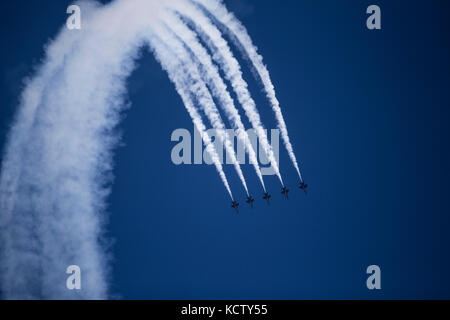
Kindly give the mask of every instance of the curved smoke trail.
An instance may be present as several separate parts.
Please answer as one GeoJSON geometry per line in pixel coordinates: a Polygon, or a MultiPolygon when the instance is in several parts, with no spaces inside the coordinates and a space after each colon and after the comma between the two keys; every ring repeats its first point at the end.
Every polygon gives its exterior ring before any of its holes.
{"type": "Polygon", "coordinates": [[[177,6],[173,6],[174,10],[191,24],[208,47],[213,54],[211,58],[221,67],[224,72],[226,79],[231,82],[234,91],[247,116],[259,139],[261,145],[282,185],[283,183],[278,164],[271,146],[268,140],[266,132],[262,123],[254,101],[251,96],[247,87],[247,84],[243,78],[239,63],[234,57],[227,43],[223,38],[220,32],[203,13],[189,2],[183,2],[177,6]]]}
{"type": "Polygon", "coordinates": [[[233,198],[228,182],[223,170],[221,162],[208,133],[200,115],[197,110],[189,89],[189,85],[194,81],[187,76],[188,72],[180,59],[167,47],[167,43],[163,41],[159,37],[154,34],[150,33],[147,38],[147,40],[162,68],[167,72],[170,79],[174,84],[195,126],[199,132],[206,146],[206,150],[209,154],[232,200],[233,198]]]}
{"type": "Polygon", "coordinates": [[[210,93],[205,83],[202,79],[196,65],[192,60],[188,52],[181,41],[169,31],[165,24],[164,26],[155,30],[155,31],[179,58],[182,62],[183,61],[192,80],[190,83],[190,91],[194,93],[198,103],[202,110],[210,121],[211,125],[215,128],[220,140],[224,142],[225,148],[246,191],[247,195],[249,194],[246,182],[238,161],[232,144],[227,134],[225,125],[210,93]]]}
{"type": "Polygon", "coordinates": [[[265,65],[264,65],[262,56],[258,54],[256,46],[253,43],[245,28],[239,20],[232,13],[231,14],[219,0],[191,0],[199,4],[213,16],[230,35],[230,38],[235,42],[237,46],[243,50],[251,62],[258,75],[259,79],[262,83],[267,97],[269,100],[280,130],[283,141],[288,153],[301,181],[303,180],[296,157],[294,153],[282,112],[268,71],[265,65]]]}
{"type": "Polygon", "coordinates": [[[206,82],[211,85],[212,94],[219,100],[220,106],[224,109],[228,119],[236,131],[238,140],[240,140],[245,147],[245,149],[249,155],[250,163],[254,166],[255,170],[265,191],[265,187],[262,175],[258,162],[257,157],[249,138],[244,125],[224,82],[221,77],[217,68],[213,63],[211,57],[204,47],[202,46],[197,37],[178,17],[172,14],[167,14],[164,20],[167,26],[182,40],[184,45],[193,53],[194,58],[198,60],[198,65],[202,66],[201,71],[206,82]]]}
{"type": "MultiPolygon", "coordinates": [[[[198,24],[197,33],[208,37],[207,45],[214,54],[212,59],[190,29],[176,16],[174,21],[164,13],[168,6],[183,15],[183,8],[189,8],[188,0],[173,0],[170,6],[162,0],[118,0],[105,6],[86,1],[78,2],[83,10],[83,28],[74,32],[64,28],[47,48],[45,59],[36,74],[26,85],[14,124],[9,135],[1,168],[0,183],[0,289],[6,298],[87,299],[102,299],[108,296],[108,261],[103,234],[105,200],[110,192],[112,162],[112,152],[120,139],[114,129],[121,119],[121,114],[126,108],[126,80],[132,71],[140,48],[149,45],[163,68],[168,74],[201,136],[229,195],[233,199],[232,193],[215,148],[207,132],[199,111],[203,112],[220,135],[248,194],[246,183],[232,146],[225,133],[225,127],[209,90],[221,102],[230,121],[241,132],[240,139],[247,137],[242,134],[244,126],[213,60],[223,69],[248,117],[257,131],[264,131],[257,111],[237,63],[223,38],[207,19],[195,19],[192,12],[188,14],[198,24]],[[80,266],[83,275],[82,290],[66,290],[66,267],[74,264],[80,266]]],[[[257,162],[250,155],[251,160],[264,187],[257,162]]],[[[259,132],[258,136],[268,143],[266,136],[259,132]]],[[[278,164],[272,159],[279,177],[278,164]]],[[[247,144],[247,151],[252,155],[252,149],[247,144]]],[[[264,147],[269,156],[271,149],[264,147]]]]}
{"type": "Polygon", "coordinates": [[[108,260],[105,253],[102,234],[104,219],[105,198],[108,194],[112,164],[112,149],[116,146],[118,138],[113,129],[121,118],[120,113],[125,107],[125,80],[134,68],[134,62],[143,43],[139,33],[151,27],[149,23],[160,7],[157,1],[135,1],[118,1],[100,8],[89,3],[79,3],[83,10],[83,29],[72,32],[64,28],[47,49],[46,58],[37,75],[27,86],[22,97],[22,102],[7,144],[2,170],[0,188],[0,252],[1,258],[0,274],[1,290],[5,298],[98,299],[107,297],[108,260]],[[66,267],[74,264],[80,266],[83,276],[82,290],[66,290],[66,267]],[[127,20],[127,28],[123,28],[122,22],[127,20]],[[147,8],[140,11],[136,7],[147,8]]]}

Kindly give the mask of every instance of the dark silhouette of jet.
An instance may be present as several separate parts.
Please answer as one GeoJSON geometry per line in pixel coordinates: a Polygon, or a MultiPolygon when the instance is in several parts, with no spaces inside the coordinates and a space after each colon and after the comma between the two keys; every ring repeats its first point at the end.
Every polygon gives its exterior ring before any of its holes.
{"type": "Polygon", "coordinates": [[[287,199],[289,199],[288,196],[289,189],[285,188],[287,187],[282,187],[282,189],[281,194],[285,195],[287,199]]]}
{"type": "Polygon", "coordinates": [[[270,201],[269,201],[271,197],[271,195],[267,192],[265,192],[263,196],[263,199],[267,201],[268,204],[270,204],[270,201]]]}
{"type": "Polygon", "coordinates": [[[254,199],[250,196],[248,196],[246,202],[247,203],[251,206],[249,207],[253,207],[253,205],[254,199]]]}
{"type": "Polygon", "coordinates": [[[307,190],[308,184],[306,184],[303,182],[302,181],[299,187],[301,189],[306,193],[304,194],[307,194],[307,190]]]}
{"type": "Polygon", "coordinates": [[[238,214],[238,209],[239,203],[235,201],[232,201],[231,206],[231,207],[235,209],[238,214]]]}

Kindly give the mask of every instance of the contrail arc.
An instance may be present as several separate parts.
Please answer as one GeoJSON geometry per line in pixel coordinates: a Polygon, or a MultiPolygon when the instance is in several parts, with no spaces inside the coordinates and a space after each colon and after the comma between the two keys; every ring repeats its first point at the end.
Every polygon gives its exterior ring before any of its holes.
{"type": "Polygon", "coordinates": [[[201,137],[230,198],[234,199],[217,150],[208,133],[202,117],[207,118],[218,134],[248,195],[247,184],[215,101],[222,107],[228,120],[238,132],[238,139],[243,140],[251,162],[264,189],[264,182],[253,147],[250,143],[238,110],[221,74],[221,70],[231,85],[282,184],[281,174],[255,104],[243,78],[240,66],[220,32],[203,11],[190,2],[200,3],[218,19],[227,22],[234,35],[247,50],[262,79],[276,116],[287,149],[301,177],[268,72],[244,28],[220,3],[212,0],[116,0],[105,6],[89,0],[77,2],[83,9],[83,26],[81,30],[73,31],[63,28],[45,50],[45,59],[23,89],[19,107],[8,137],[2,162],[0,180],[0,291],[6,299],[105,299],[111,296],[109,285],[110,268],[109,243],[105,234],[107,199],[111,191],[113,176],[113,152],[121,140],[116,128],[122,118],[123,111],[128,108],[126,81],[133,70],[141,48],[149,47],[173,84],[201,137]],[[66,269],[72,265],[78,265],[82,271],[82,290],[68,290],[66,269]]]}
{"type": "Polygon", "coordinates": [[[9,299],[105,299],[108,295],[108,283],[109,265],[103,235],[105,200],[110,191],[112,160],[112,151],[119,140],[113,129],[121,118],[120,113],[125,107],[125,80],[134,68],[134,61],[138,54],[138,49],[143,43],[139,36],[140,31],[148,29],[153,14],[140,14],[133,5],[142,6],[157,15],[159,5],[154,2],[135,0],[131,6],[129,1],[117,1],[102,8],[83,1],[84,22],[82,31],[72,32],[64,28],[46,50],[46,57],[34,78],[26,85],[13,128],[10,133],[3,162],[0,186],[0,282],[2,294],[9,299]],[[66,267],[76,264],[81,268],[84,279],[83,290],[68,290],[66,286],[66,267]],[[129,15],[136,17],[124,29],[121,23],[129,15]]]}
{"type": "Polygon", "coordinates": [[[237,137],[245,147],[245,149],[249,155],[250,162],[254,167],[258,177],[265,191],[265,188],[261,170],[260,170],[256,154],[251,143],[248,134],[245,129],[244,125],[224,82],[221,77],[217,68],[213,63],[209,54],[206,50],[200,43],[194,33],[176,16],[172,14],[167,14],[165,21],[167,26],[176,34],[191,51],[202,67],[201,69],[206,82],[212,87],[212,93],[216,96],[220,103],[220,106],[224,109],[228,119],[233,126],[237,133],[237,137]]]}
{"type": "Polygon", "coordinates": [[[221,67],[225,74],[226,79],[231,82],[234,91],[247,116],[259,139],[261,145],[282,185],[283,183],[278,164],[271,146],[268,140],[266,132],[262,123],[254,101],[249,93],[247,84],[243,78],[241,70],[238,62],[234,57],[227,43],[223,38],[220,32],[203,13],[190,3],[184,1],[174,7],[181,16],[186,17],[190,20],[198,34],[207,45],[213,54],[212,57],[217,64],[221,67]]]}
{"type": "Polygon", "coordinates": [[[199,114],[191,97],[191,93],[189,90],[189,83],[191,82],[187,76],[187,71],[181,61],[171,50],[167,48],[167,43],[163,41],[157,35],[149,34],[147,40],[154,53],[156,58],[161,65],[163,69],[167,72],[170,79],[175,85],[177,92],[180,96],[195,126],[199,132],[206,147],[206,149],[212,160],[227,191],[233,201],[234,199],[217,152],[206,130],[206,127],[203,122],[200,114],[199,114]]]}
{"type": "Polygon", "coordinates": [[[259,79],[262,83],[268,99],[269,100],[277,121],[277,125],[280,130],[283,142],[293,164],[301,181],[303,180],[295,154],[292,147],[283,115],[277,98],[276,97],[275,90],[268,71],[263,62],[262,56],[258,54],[257,49],[247,32],[246,28],[242,24],[233,14],[229,12],[221,2],[216,0],[190,0],[201,5],[220,23],[224,30],[231,34],[231,39],[237,42],[237,46],[245,51],[246,56],[248,57],[256,71],[259,79]]]}
{"type": "Polygon", "coordinates": [[[182,42],[173,35],[167,27],[163,23],[162,27],[155,31],[165,43],[175,54],[178,58],[184,62],[186,70],[190,75],[193,81],[189,83],[191,92],[193,92],[198,100],[199,105],[209,120],[211,124],[218,134],[220,139],[224,142],[225,148],[245,189],[246,193],[249,194],[246,182],[238,161],[232,144],[226,132],[226,128],[210,93],[206,85],[202,79],[199,72],[198,67],[192,60],[188,52],[184,47],[182,42]]]}

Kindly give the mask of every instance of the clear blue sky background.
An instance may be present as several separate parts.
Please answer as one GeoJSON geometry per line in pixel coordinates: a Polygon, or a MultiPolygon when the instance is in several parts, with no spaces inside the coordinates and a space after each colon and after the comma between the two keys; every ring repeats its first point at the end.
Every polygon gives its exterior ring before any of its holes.
{"type": "MultiPolygon", "coordinates": [[[[289,201],[281,199],[279,182],[272,176],[266,178],[266,184],[273,197],[269,207],[261,199],[262,190],[251,166],[243,166],[250,190],[257,200],[252,210],[244,206],[244,192],[232,167],[225,168],[232,188],[242,207],[238,216],[229,206],[229,198],[214,168],[206,165],[175,166],[170,160],[172,131],[177,128],[192,129],[191,121],[172,85],[150,53],[143,54],[138,67],[129,80],[129,99],[133,106],[120,126],[125,144],[116,151],[115,179],[108,207],[110,218],[108,234],[115,241],[110,253],[114,256],[111,288],[116,297],[147,299],[196,299],[405,298],[450,298],[449,171],[449,80],[450,75],[448,3],[444,1],[338,1],[286,0],[282,1],[230,0],[227,5],[243,21],[268,66],[280,100],[290,135],[306,181],[310,184],[310,193],[306,196],[296,188],[298,179],[284,149],[280,149],[281,172],[291,192],[289,201]],[[378,4],[382,11],[382,31],[368,31],[365,26],[365,10],[369,4],[378,4]],[[382,291],[368,291],[365,284],[367,265],[378,264],[382,272],[382,291]]],[[[66,20],[65,11],[70,1],[16,0],[1,3],[0,18],[2,49],[0,53],[0,144],[2,148],[16,107],[22,79],[30,74],[43,56],[43,46],[66,20]]],[[[275,122],[268,103],[244,62],[240,60],[264,122],[268,128],[275,128],[275,122]]]]}

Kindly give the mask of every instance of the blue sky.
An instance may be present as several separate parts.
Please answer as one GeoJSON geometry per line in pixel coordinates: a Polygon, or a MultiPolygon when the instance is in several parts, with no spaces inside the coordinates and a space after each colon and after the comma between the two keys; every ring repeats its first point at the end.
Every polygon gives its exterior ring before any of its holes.
{"type": "MultiPolygon", "coordinates": [[[[281,4],[273,1],[234,0],[225,2],[245,25],[269,68],[301,168],[311,192],[306,196],[296,188],[298,178],[285,150],[280,148],[280,167],[285,183],[291,189],[289,201],[282,199],[279,183],[274,175],[265,179],[267,188],[272,194],[272,203],[268,207],[261,199],[262,190],[251,165],[243,167],[250,191],[256,199],[254,209],[244,207],[244,191],[232,167],[225,167],[231,187],[242,208],[238,216],[229,206],[229,198],[213,166],[201,165],[174,165],[170,160],[172,131],[179,128],[193,129],[190,119],[168,78],[150,53],[144,52],[128,83],[130,107],[118,129],[122,132],[123,145],[116,150],[113,186],[107,209],[109,215],[108,236],[113,239],[111,289],[115,296],[128,299],[200,299],[407,298],[450,298],[449,219],[449,98],[447,94],[450,74],[447,12],[449,8],[440,1],[315,1],[284,0],[281,4]],[[369,31],[365,26],[365,10],[369,4],[378,4],[382,11],[382,31],[369,31]],[[366,267],[372,264],[380,265],[382,274],[382,291],[369,291],[366,287],[366,267]]],[[[4,42],[0,55],[1,82],[0,95],[0,144],[2,148],[16,107],[22,79],[30,74],[43,56],[43,45],[54,36],[66,18],[65,10],[70,1],[28,1],[6,2],[0,11],[1,37],[4,42]]],[[[268,128],[275,128],[274,117],[260,87],[253,79],[245,61],[240,60],[263,121],[268,128]]]]}

